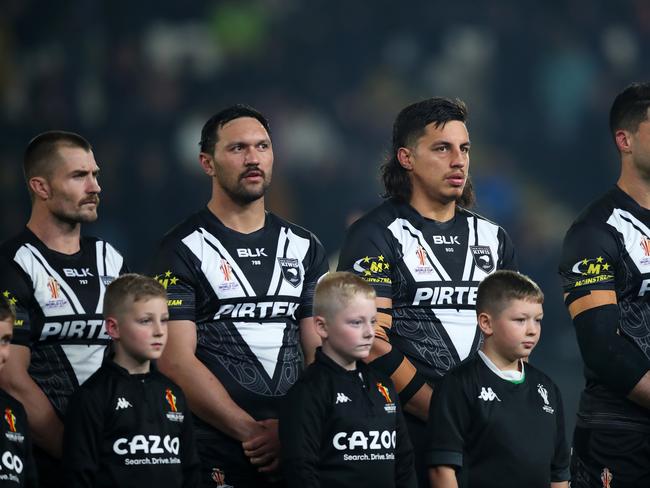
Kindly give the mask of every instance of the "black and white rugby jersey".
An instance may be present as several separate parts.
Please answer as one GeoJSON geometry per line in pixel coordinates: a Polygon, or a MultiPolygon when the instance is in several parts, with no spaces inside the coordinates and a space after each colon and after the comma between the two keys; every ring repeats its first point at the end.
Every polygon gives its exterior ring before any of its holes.
{"type": "MultiPolygon", "coordinates": [[[[264,227],[250,234],[242,234],[226,227],[206,207],[171,231],[163,240],[154,268],[157,278],[167,288],[170,320],[189,320],[195,322],[197,329],[196,357],[220,380],[235,402],[256,419],[277,418],[280,399],[297,379],[302,361],[299,346],[299,320],[312,316],[312,300],[317,280],[328,271],[324,248],[313,234],[268,212],[264,227]]],[[[201,420],[197,419],[197,428],[208,427],[201,420]]]]}
{"type": "MultiPolygon", "coordinates": [[[[584,210],[576,220],[566,234],[559,271],[565,293],[570,294],[596,290],[608,290],[615,291],[619,309],[620,319],[619,334],[641,350],[645,356],[650,359],[650,276],[650,210],[644,209],[618,187],[614,187],[584,210]]],[[[598,424],[604,428],[626,426],[636,428],[641,425],[650,428],[650,412],[627,399],[604,384],[593,371],[585,366],[586,387],[582,394],[578,412],[578,426],[592,426],[598,424]]]]}
{"type": "Polygon", "coordinates": [[[109,340],[103,325],[103,300],[106,287],[114,278],[126,271],[123,258],[108,242],[92,237],[82,237],[80,241],[80,251],[72,255],[61,254],[46,247],[28,228],[0,247],[0,290],[16,307],[16,318],[13,343],[30,347],[31,357],[29,373],[48,398],[60,417],[65,413],[68,399],[75,389],[99,368],[102,362],[105,347],[109,340]]]}
{"type": "Polygon", "coordinates": [[[479,347],[480,339],[475,310],[477,290],[481,280],[497,269],[517,269],[515,254],[510,238],[501,227],[470,211],[457,207],[455,217],[450,221],[442,223],[424,218],[410,205],[388,200],[355,223],[349,230],[340,256],[338,269],[354,272],[373,286],[378,296],[392,299],[392,326],[388,332],[389,341],[408,358],[427,381],[434,382],[479,347]]]}

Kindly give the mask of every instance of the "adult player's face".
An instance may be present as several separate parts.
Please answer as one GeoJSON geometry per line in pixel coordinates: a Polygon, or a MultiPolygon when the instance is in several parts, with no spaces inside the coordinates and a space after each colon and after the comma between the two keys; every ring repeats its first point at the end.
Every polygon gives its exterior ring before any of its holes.
{"type": "Polygon", "coordinates": [[[353,297],[347,305],[339,311],[331,321],[327,322],[327,336],[323,344],[323,351],[340,365],[344,367],[353,366],[356,361],[366,358],[370,351],[374,337],[374,328],[376,321],[376,309],[375,300],[358,295],[353,297]]]}
{"type": "Polygon", "coordinates": [[[166,300],[159,297],[153,297],[148,299],[145,298],[134,302],[117,320],[119,332],[119,347],[128,353],[127,362],[129,358],[133,358],[139,363],[145,361],[159,358],[162,353],[167,341],[167,325],[169,314],[166,300]]]}
{"type": "Polygon", "coordinates": [[[215,146],[214,159],[216,182],[227,195],[234,201],[242,204],[246,204],[257,200],[263,196],[271,181],[273,162],[273,152],[270,138],[266,130],[260,122],[254,118],[248,117],[242,117],[228,122],[218,130],[218,140],[215,146]]]}
{"type": "Polygon", "coordinates": [[[49,195],[46,203],[51,214],[60,220],[73,224],[96,221],[97,217],[97,210],[99,203],[99,194],[101,190],[97,178],[99,170],[92,151],[86,152],[83,148],[67,147],[60,147],[58,152],[62,162],[58,164],[47,181],[49,186],[49,195]]]}
{"type": "Polygon", "coordinates": [[[410,176],[414,193],[425,195],[429,200],[445,204],[457,200],[462,194],[467,179],[469,167],[469,136],[465,123],[458,121],[449,121],[443,126],[436,127],[433,123],[425,126],[425,132],[417,141],[415,147],[409,149],[409,158],[412,165],[410,176]]]}
{"type": "Polygon", "coordinates": [[[492,328],[494,332],[489,339],[492,343],[492,349],[500,355],[502,359],[511,363],[521,358],[527,358],[535,347],[540,337],[543,312],[542,304],[522,299],[514,299],[501,313],[492,318],[492,328]]]}

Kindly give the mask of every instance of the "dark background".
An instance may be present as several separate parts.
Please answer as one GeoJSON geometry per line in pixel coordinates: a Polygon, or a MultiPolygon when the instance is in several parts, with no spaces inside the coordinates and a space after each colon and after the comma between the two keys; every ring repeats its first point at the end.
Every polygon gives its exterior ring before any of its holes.
{"type": "Polygon", "coordinates": [[[145,271],[155,243],[167,229],[208,201],[210,184],[197,163],[199,130],[210,115],[231,103],[249,103],[269,116],[277,164],[269,208],[317,233],[330,254],[335,255],[350,217],[379,203],[378,168],[389,146],[391,125],[397,111],[410,102],[435,95],[460,97],[470,106],[471,172],[478,195],[478,211],[507,228],[518,251],[521,270],[538,281],[547,295],[542,340],[531,360],[554,378],[564,392],[568,429],[572,429],[578,394],[582,386],[582,370],[572,326],[564,308],[556,271],[562,236],[580,208],[615,182],[619,162],[607,127],[608,109],[615,95],[631,82],[649,80],[650,3],[644,0],[484,1],[463,2],[325,1],[272,0],[260,1],[60,1],[0,0],[0,149],[1,241],[20,230],[29,216],[29,201],[21,173],[22,152],[33,135],[52,128],[81,132],[94,145],[103,187],[99,221],[84,231],[103,236],[122,250],[134,271],[145,271]]]}

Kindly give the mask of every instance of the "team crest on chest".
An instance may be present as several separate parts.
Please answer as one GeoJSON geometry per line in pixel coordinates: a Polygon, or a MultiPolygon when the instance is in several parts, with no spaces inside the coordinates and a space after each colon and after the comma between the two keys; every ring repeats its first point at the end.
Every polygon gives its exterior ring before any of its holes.
{"type": "Polygon", "coordinates": [[[280,266],[281,271],[284,278],[288,283],[294,287],[298,287],[301,283],[302,279],[299,262],[297,258],[286,258],[278,257],[277,259],[280,266]]]}
{"type": "Polygon", "coordinates": [[[493,271],[495,267],[494,260],[489,246],[475,245],[469,247],[472,253],[474,261],[477,267],[487,273],[493,271]]]}
{"type": "Polygon", "coordinates": [[[218,284],[218,289],[221,291],[225,291],[234,289],[239,287],[239,283],[235,280],[233,271],[231,265],[225,259],[221,259],[221,262],[219,268],[221,272],[223,280],[222,282],[218,284]]]}
{"type": "Polygon", "coordinates": [[[68,303],[67,299],[63,296],[59,282],[52,276],[48,276],[47,287],[47,294],[49,295],[43,307],[47,309],[65,307],[68,303]]]}

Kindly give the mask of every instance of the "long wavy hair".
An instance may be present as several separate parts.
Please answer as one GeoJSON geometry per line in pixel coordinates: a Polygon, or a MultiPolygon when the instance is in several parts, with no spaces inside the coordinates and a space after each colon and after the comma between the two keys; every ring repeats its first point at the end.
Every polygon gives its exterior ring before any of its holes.
{"type": "MultiPolygon", "coordinates": [[[[397,160],[397,152],[402,147],[412,146],[424,134],[427,125],[433,123],[437,126],[444,126],[447,122],[456,120],[465,123],[468,115],[466,104],[458,99],[451,99],[440,97],[435,97],[409,105],[399,113],[393,125],[392,151],[380,168],[381,176],[385,191],[382,195],[383,198],[391,198],[403,202],[409,202],[412,192],[412,184],[407,171],[397,160]]],[[[468,176],[461,196],[457,200],[458,205],[467,208],[474,206],[476,200],[471,180],[468,176]]]]}

